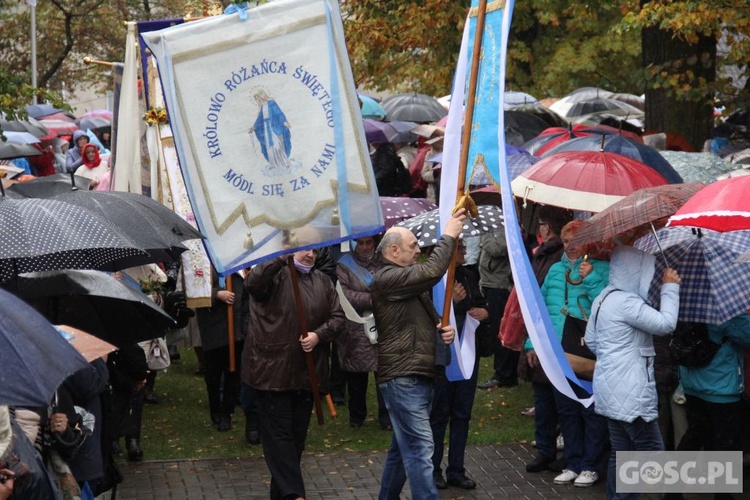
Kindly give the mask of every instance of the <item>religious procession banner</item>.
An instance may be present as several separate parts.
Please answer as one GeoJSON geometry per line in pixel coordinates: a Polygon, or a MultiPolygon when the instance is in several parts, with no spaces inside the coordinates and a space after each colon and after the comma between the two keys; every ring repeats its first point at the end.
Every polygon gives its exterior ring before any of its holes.
{"type": "Polygon", "coordinates": [[[381,232],[383,221],[351,71],[345,49],[343,26],[335,0],[280,0],[141,35],[157,60],[179,159],[200,231],[207,236],[206,245],[217,272],[223,276],[294,248],[313,248],[381,232]]]}
{"type": "MultiPolygon", "coordinates": [[[[494,0],[487,3],[482,40],[482,50],[479,65],[467,164],[464,185],[469,186],[475,170],[483,171],[496,186],[499,182],[501,161],[505,163],[504,131],[502,127],[502,113],[498,117],[498,104],[501,110],[507,52],[507,42],[514,3],[503,0],[494,0]]],[[[479,0],[472,0],[464,29],[455,76],[445,135],[441,178],[440,205],[441,228],[446,222],[455,204],[459,180],[461,153],[461,138],[466,105],[468,98],[472,54],[475,41],[479,0]]],[[[476,362],[475,333],[478,323],[468,321],[468,316],[463,332],[451,346],[451,362],[446,368],[446,377],[450,380],[465,380],[471,377],[476,362]]],[[[442,283],[433,290],[433,301],[439,311],[442,307],[446,284],[442,283]]]]}

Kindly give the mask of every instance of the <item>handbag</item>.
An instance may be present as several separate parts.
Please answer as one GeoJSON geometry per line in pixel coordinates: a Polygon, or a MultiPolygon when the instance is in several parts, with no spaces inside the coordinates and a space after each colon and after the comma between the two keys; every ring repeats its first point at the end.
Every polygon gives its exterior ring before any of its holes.
{"type": "Polygon", "coordinates": [[[149,370],[162,370],[167,368],[170,366],[171,362],[168,349],[165,338],[161,337],[153,339],[149,342],[147,353],[147,363],[149,370]]]}
{"type": "Polygon", "coordinates": [[[584,319],[577,318],[570,315],[568,309],[568,277],[566,276],[564,299],[564,306],[561,311],[565,316],[562,339],[561,341],[564,352],[570,354],[592,360],[597,358],[590,349],[585,345],[584,338],[588,319],[579,302],[578,306],[584,319]]]}

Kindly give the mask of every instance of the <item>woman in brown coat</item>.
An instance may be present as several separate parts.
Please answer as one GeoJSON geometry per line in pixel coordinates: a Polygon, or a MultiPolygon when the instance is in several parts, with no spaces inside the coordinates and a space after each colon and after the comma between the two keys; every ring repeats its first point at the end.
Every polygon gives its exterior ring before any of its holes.
{"type": "MultiPolygon", "coordinates": [[[[367,415],[366,397],[369,377],[369,372],[377,372],[377,345],[370,342],[364,330],[365,325],[347,320],[345,330],[336,338],[336,344],[340,366],[343,371],[349,394],[348,404],[350,425],[356,428],[362,426],[367,415]]],[[[345,297],[361,317],[372,312],[372,304],[369,287],[374,273],[382,267],[381,253],[375,251],[380,238],[364,237],[355,240],[353,252],[344,255],[337,264],[336,273],[345,297]]],[[[390,421],[386,407],[379,390],[377,390],[378,402],[378,419],[382,429],[390,428],[390,421]]]]}

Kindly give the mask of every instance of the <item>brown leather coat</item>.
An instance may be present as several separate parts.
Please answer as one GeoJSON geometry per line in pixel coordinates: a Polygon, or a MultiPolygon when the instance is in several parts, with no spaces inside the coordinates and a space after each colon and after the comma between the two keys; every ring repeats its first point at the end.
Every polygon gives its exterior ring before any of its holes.
{"type": "Polygon", "coordinates": [[[436,325],[441,321],[433,306],[428,293],[446,272],[456,243],[452,237],[443,235],[430,256],[425,262],[407,267],[401,267],[384,259],[384,268],[375,274],[371,290],[375,318],[379,336],[378,341],[379,349],[377,378],[379,383],[401,376],[416,375],[434,378],[439,374],[435,364],[436,342],[436,325]]]}
{"type": "MultiPolygon", "coordinates": [[[[275,258],[255,266],[246,277],[245,284],[246,291],[251,295],[250,315],[242,362],[242,381],[257,389],[271,391],[282,391],[311,389],[305,354],[301,347],[298,315],[289,270],[285,261],[275,258]]],[[[320,342],[313,350],[320,389],[324,394],[328,389],[328,345],[343,327],[345,318],[332,282],[328,276],[317,270],[307,274],[299,273],[299,284],[308,331],[313,331],[319,335],[320,342]]]]}

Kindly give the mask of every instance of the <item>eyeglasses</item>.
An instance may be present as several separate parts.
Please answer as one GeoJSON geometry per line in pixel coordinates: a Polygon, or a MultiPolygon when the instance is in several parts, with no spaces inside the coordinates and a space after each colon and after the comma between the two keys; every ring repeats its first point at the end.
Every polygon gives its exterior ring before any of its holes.
{"type": "Polygon", "coordinates": [[[538,226],[549,226],[549,224],[545,222],[541,221],[539,221],[538,224],[538,226]]]}

